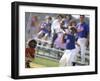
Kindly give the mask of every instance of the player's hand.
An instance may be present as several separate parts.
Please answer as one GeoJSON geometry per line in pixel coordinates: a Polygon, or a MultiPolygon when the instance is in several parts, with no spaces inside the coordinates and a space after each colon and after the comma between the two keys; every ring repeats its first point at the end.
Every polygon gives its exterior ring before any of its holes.
{"type": "Polygon", "coordinates": [[[85,29],[82,27],[80,29],[80,26],[77,30],[77,32],[81,32],[85,29]]]}
{"type": "Polygon", "coordinates": [[[80,45],[76,42],[75,42],[78,47],[80,47],[80,45]]]}

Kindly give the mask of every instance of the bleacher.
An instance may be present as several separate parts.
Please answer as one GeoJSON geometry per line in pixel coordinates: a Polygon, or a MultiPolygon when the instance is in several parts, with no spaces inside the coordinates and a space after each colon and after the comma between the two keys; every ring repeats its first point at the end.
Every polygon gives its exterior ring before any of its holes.
{"type": "MultiPolygon", "coordinates": [[[[37,48],[36,53],[37,53],[36,56],[38,57],[47,58],[54,61],[59,61],[61,57],[64,53],[64,51],[60,49],[52,48],[50,48],[51,42],[49,41],[47,41],[39,39],[34,39],[37,40],[37,46],[36,50],[37,48]]],[[[77,54],[77,59],[76,64],[79,65],[89,65],[89,51],[88,48],[86,52],[85,59],[86,59],[85,64],[81,63],[81,59],[80,54],[81,53],[77,54]]]]}

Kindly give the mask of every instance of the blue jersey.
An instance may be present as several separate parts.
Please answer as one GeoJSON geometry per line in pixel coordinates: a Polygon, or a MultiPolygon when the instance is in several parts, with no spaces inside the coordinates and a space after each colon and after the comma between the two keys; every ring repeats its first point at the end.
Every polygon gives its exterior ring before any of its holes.
{"type": "Polygon", "coordinates": [[[89,28],[88,23],[87,25],[84,21],[84,23],[80,24],[82,23],[78,23],[76,27],[78,28],[76,29],[83,29],[83,31],[77,33],[78,38],[87,38],[87,36],[89,32],[89,28]]]}
{"type": "Polygon", "coordinates": [[[64,37],[64,41],[66,44],[66,49],[71,50],[71,49],[75,49],[75,36],[70,34],[69,34],[64,37]]]}
{"type": "Polygon", "coordinates": [[[43,33],[49,33],[51,30],[51,23],[49,23],[43,22],[41,25],[41,30],[45,32],[43,33]]]}

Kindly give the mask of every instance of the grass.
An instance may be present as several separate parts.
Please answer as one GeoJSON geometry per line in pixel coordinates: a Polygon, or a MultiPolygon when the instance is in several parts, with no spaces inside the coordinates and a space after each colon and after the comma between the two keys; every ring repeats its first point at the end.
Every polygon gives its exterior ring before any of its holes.
{"type": "Polygon", "coordinates": [[[42,65],[46,67],[55,67],[59,66],[59,63],[55,61],[50,60],[45,58],[36,57],[33,61],[34,63],[42,65]]]}

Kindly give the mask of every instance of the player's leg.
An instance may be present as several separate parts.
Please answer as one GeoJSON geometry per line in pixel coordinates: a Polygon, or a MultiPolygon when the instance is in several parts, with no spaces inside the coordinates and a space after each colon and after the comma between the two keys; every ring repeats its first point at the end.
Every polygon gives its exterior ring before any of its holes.
{"type": "Polygon", "coordinates": [[[86,47],[86,38],[80,38],[82,39],[78,39],[78,43],[80,44],[81,52],[81,62],[84,63],[85,63],[85,59],[86,47]]]}
{"type": "Polygon", "coordinates": [[[68,56],[65,58],[67,58],[66,62],[67,60],[66,65],[67,66],[71,66],[72,65],[70,57],[70,53],[66,55],[68,56]]]}
{"type": "Polygon", "coordinates": [[[42,29],[37,35],[38,38],[41,38],[43,33],[42,29]]]}
{"type": "Polygon", "coordinates": [[[58,36],[58,34],[56,33],[53,35],[51,47],[55,46],[54,45],[54,43],[56,39],[58,36]]]}
{"type": "Polygon", "coordinates": [[[66,49],[65,51],[59,62],[60,66],[66,66],[67,62],[67,58],[65,57],[67,57],[66,53],[66,49]]]}
{"type": "Polygon", "coordinates": [[[76,51],[75,50],[76,54],[79,54],[80,50],[81,50],[80,47],[81,46],[75,45],[76,51]]]}
{"type": "Polygon", "coordinates": [[[31,61],[29,57],[25,57],[25,66],[26,68],[30,68],[30,63],[31,61]]]}
{"type": "Polygon", "coordinates": [[[86,47],[86,39],[83,39],[83,43],[81,45],[81,62],[84,63],[85,63],[85,59],[86,47]]]}
{"type": "Polygon", "coordinates": [[[71,66],[75,66],[76,59],[77,51],[78,50],[74,49],[72,51],[71,49],[70,58],[70,64],[71,66]]]}
{"type": "Polygon", "coordinates": [[[75,53],[74,51],[75,55],[74,60],[72,63],[73,66],[77,65],[76,64],[77,59],[77,55],[78,55],[81,49],[80,50],[80,46],[76,45],[75,46],[75,53]]]}
{"type": "Polygon", "coordinates": [[[65,53],[61,58],[59,62],[59,66],[65,66],[65,60],[66,62],[65,58],[66,60],[65,55],[65,53]]]}
{"type": "Polygon", "coordinates": [[[71,55],[71,51],[70,50],[66,50],[66,54],[65,59],[66,57],[66,63],[65,61],[66,65],[67,66],[71,66],[71,60],[70,59],[71,55]]]}
{"type": "Polygon", "coordinates": [[[48,33],[45,33],[45,35],[43,39],[46,40],[47,40],[47,39],[49,35],[48,33]]]}

